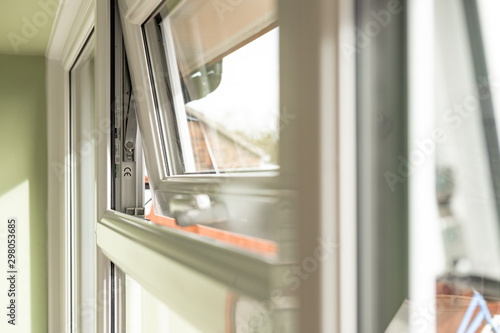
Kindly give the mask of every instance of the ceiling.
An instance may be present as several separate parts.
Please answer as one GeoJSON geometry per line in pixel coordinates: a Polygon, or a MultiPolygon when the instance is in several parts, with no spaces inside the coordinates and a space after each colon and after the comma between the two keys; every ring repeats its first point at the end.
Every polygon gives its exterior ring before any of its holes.
{"type": "Polygon", "coordinates": [[[61,0],[20,0],[10,1],[4,0],[0,2],[0,54],[39,55],[45,55],[46,48],[49,40],[58,5],[61,0]]]}

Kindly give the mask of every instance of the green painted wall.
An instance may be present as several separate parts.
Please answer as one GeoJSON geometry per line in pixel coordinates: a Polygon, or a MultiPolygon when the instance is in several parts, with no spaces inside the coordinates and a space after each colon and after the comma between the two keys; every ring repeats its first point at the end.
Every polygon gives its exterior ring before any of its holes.
{"type": "Polygon", "coordinates": [[[6,235],[6,218],[15,217],[19,218],[17,235],[18,247],[17,260],[18,276],[17,285],[18,297],[17,302],[18,306],[17,313],[18,323],[15,327],[6,323],[5,305],[8,301],[5,288],[9,288],[4,280],[0,282],[0,332],[47,332],[47,168],[46,108],[45,97],[45,58],[41,56],[20,56],[0,55],[0,227],[0,276],[5,280],[7,256],[6,235]]]}
{"type": "Polygon", "coordinates": [[[60,0],[18,0],[12,1],[2,0],[0,4],[0,54],[44,55],[50,36],[60,0]]]}

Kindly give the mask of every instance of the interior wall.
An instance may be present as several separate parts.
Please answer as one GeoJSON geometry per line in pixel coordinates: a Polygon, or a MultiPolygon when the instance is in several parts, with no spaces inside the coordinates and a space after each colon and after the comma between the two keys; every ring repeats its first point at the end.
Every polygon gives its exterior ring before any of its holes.
{"type": "Polygon", "coordinates": [[[47,332],[47,146],[45,84],[45,56],[22,56],[0,55],[0,153],[0,218],[0,286],[0,332],[47,332]],[[16,325],[9,324],[6,306],[10,300],[7,295],[10,285],[4,277],[7,273],[7,218],[17,218],[16,251],[16,325]]]}

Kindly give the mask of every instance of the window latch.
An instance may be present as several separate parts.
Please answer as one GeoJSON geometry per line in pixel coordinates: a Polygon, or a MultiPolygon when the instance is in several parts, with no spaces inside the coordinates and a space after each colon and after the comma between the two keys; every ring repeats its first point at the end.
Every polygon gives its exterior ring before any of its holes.
{"type": "Polygon", "coordinates": [[[170,212],[173,216],[179,226],[187,226],[199,224],[208,225],[226,222],[228,219],[227,209],[223,203],[211,200],[209,196],[205,194],[199,194],[197,195],[178,195],[171,199],[169,203],[170,212]]]}

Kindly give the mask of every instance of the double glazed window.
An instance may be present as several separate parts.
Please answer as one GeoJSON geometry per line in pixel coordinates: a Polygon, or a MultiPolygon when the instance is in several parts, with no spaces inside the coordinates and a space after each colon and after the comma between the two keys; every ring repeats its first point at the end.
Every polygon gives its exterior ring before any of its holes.
{"type": "MultiPolygon", "coordinates": [[[[124,36],[140,130],[143,134],[144,155],[151,188],[154,213],[144,212],[153,222],[174,227],[189,227],[197,233],[250,250],[277,253],[279,239],[275,209],[279,196],[278,179],[280,146],[279,63],[279,28],[277,22],[277,2],[268,0],[253,2],[233,1],[222,7],[211,1],[194,0],[190,1],[167,1],[139,25],[130,25],[125,18],[124,36]],[[217,229],[208,231],[205,226],[217,229]]],[[[119,1],[122,10],[128,6],[119,1]]]]}
{"type": "Polygon", "coordinates": [[[218,173],[236,170],[275,170],[278,164],[279,116],[279,30],[276,26],[276,10],[274,1],[241,2],[237,5],[220,8],[209,1],[186,1],[171,5],[170,2],[144,25],[151,67],[154,77],[154,87],[163,124],[170,174],[218,173]]]}
{"type": "MultiPolygon", "coordinates": [[[[165,1],[158,8],[137,2],[137,7],[118,0],[119,23],[115,31],[122,30],[125,57],[115,53],[115,65],[118,73],[123,62],[123,76],[115,74],[116,97],[126,96],[122,105],[125,113],[118,123],[126,134],[131,121],[125,121],[129,104],[134,106],[140,138],[135,141],[141,144],[146,168],[148,189],[144,197],[152,199],[152,207],[146,204],[145,220],[122,215],[131,205],[122,205],[113,212],[108,211],[98,227],[98,243],[120,270],[129,277],[126,286],[133,287],[132,278],[165,303],[164,313],[178,314],[199,330],[240,332],[240,327],[246,327],[256,307],[252,302],[270,298],[270,291],[281,286],[274,279],[281,252],[279,231],[290,235],[290,228],[279,228],[281,219],[277,212],[281,190],[278,184],[280,143],[279,28],[277,24],[277,3],[273,1],[243,2],[233,1],[222,9],[209,0],[165,1]],[[123,247],[134,248],[133,256],[111,249],[110,242],[117,242],[123,247]],[[132,19],[131,12],[142,6],[153,12],[132,19]],[[192,310],[203,307],[204,316],[192,310]],[[138,260],[136,255],[140,252],[145,254],[138,260]],[[133,96],[128,104],[128,91],[133,96]],[[127,84],[130,72],[130,90],[127,84]],[[212,295],[209,301],[202,297],[212,295]]],[[[117,185],[125,183],[125,165],[121,159],[111,158],[115,163],[111,168],[117,185]]],[[[126,315],[128,327],[146,325],[147,319],[126,315]]],[[[126,311],[132,311],[129,300],[139,293],[138,288],[128,288],[126,298],[126,311]]],[[[282,309],[277,309],[271,314],[265,314],[261,325],[268,325],[282,309]]],[[[115,198],[122,191],[127,187],[115,187],[115,198]]],[[[132,192],[126,197],[141,205],[132,192]]],[[[135,168],[139,167],[140,154],[136,153],[135,168]]],[[[122,36],[117,33],[115,43],[120,44],[122,36]]],[[[294,305],[286,304],[286,313],[294,305]]],[[[285,223],[292,224],[294,219],[288,218],[285,223]]],[[[152,303],[147,296],[143,304],[152,303]]],[[[120,147],[127,147],[126,139],[120,147]]],[[[160,328],[170,324],[161,323],[160,328]]]]}

